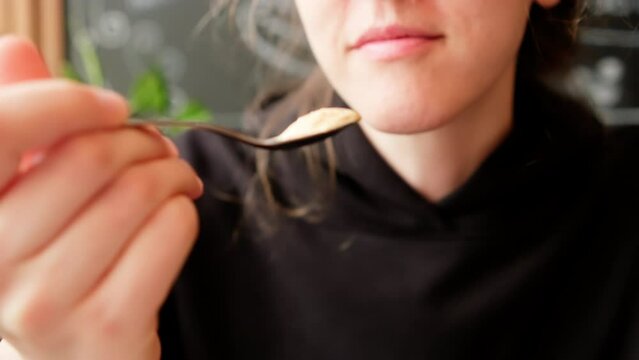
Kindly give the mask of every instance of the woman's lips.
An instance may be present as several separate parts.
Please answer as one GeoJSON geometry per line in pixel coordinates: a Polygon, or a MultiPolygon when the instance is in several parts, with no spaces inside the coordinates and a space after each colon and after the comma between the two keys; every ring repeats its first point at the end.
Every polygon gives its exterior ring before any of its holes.
{"type": "Polygon", "coordinates": [[[430,48],[436,42],[444,38],[441,34],[430,33],[420,29],[415,29],[398,26],[390,26],[379,28],[372,28],[365,33],[351,46],[349,50],[359,53],[373,60],[382,61],[388,61],[402,58],[430,48]]]}

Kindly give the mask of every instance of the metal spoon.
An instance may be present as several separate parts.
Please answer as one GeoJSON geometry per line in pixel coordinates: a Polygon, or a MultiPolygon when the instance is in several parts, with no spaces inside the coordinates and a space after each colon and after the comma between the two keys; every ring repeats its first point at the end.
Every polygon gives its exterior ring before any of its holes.
{"type": "Polygon", "coordinates": [[[129,124],[134,126],[149,125],[159,127],[179,127],[205,130],[258,148],[273,150],[294,148],[320,141],[337,133],[348,126],[358,122],[361,118],[359,114],[349,109],[343,108],[321,108],[298,118],[281,133],[275,137],[261,139],[243,133],[239,131],[212,124],[165,119],[143,119],[133,118],[129,119],[129,124]]]}

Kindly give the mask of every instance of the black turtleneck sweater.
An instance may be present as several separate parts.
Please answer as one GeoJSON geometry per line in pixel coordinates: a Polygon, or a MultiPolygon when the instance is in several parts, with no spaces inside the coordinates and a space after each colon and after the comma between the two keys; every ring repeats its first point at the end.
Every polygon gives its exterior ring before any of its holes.
{"type": "MultiPolygon", "coordinates": [[[[238,226],[243,210],[239,203],[220,200],[220,193],[241,195],[254,175],[248,149],[204,132],[192,132],[178,140],[184,157],[192,163],[207,185],[207,194],[197,201],[201,219],[200,237],[161,313],[160,328],[164,359],[335,359],[448,359],[571,359],[630,360],[639,358],[639,127],[605,128],[579,106],[543,89],[518,93],[513,131],[462,187],[435,205],[414,192],[382,159],[356,125],[334,137],[338,160],[337,185],[325,218],[318,223],[283,218],[274,232],[261,232],[249,222],[238,226]]],[[[281,188],[303,192],[308,186],[300,157],[295,152],[279,154],[289,160],[275,164],[274,180],[281,188]]]]}

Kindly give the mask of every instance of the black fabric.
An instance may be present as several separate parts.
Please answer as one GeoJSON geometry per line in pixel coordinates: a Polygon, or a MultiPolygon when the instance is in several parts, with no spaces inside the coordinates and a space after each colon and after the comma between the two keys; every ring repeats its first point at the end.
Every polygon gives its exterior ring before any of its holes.
{"type": "MultiPolygon", "coordinates": [[[[197,202],[201,218],[201,235],[161,314],[160,329],[164,359],[602,359],[639,359],[639,163],[639,127],[604,128],[582,107],[535,85],[517,93],[514,130],[465,185],[436,205],[420,197],[382,160],[356,125],[335,136],[338,163],[337,188],[326,219],[318,224],[285,218],[274,233],[262,233],[249,222],[239,227],[242,209],[239,203],[222,199],[245,192],[252,177],[251,158],[244,147],[202,132],[190,132],[179,141],[183,156],[193,164],[207,185],[207,194],[197,202]]],[[[278,164],[274,172],[280,186],[298,193],[308,187],[304,165],[295,153],[285,153],[289,160],[278,164]]]]}

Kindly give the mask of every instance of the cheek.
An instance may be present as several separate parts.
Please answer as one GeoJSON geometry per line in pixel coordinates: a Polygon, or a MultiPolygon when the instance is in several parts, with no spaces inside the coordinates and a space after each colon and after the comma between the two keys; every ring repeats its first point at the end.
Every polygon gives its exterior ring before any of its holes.
{"type": "Polygon", "coordinates": [[[511,62],[516,56],[524,33],[529,11],[530,2],[523,0],[477,0],[474,7],[462,7],[464,0],[452,1],[445,16],[454,20],[451,24],[451,31],[453,35],[450,40],[450,49],[456,58],[471,60],[480,66],[484,65],[485,69],[489,71],[491,65],[502,69],[505,62],[511,62]]]}
{"type": "Polygon", "coordinates": [[[470,7],[454,7],[466,1],[451,1],[445,17],[452,20],[450,24],[450,36],[447,40],[446,47],[439,62],[435,66],[440,68],[432,73],[438,80],[446,85],[441,91],[443,95],[458,97],[462,101],[471,101],[487,91],[506,71],[511,70],[516,61],[527,22],[528,12],[527,1],[511,0],[507,1],[499,0],[476,0],[476,6],[470,7]]]}
{"type": "Polygon", "coordinates": [[[346,0],[296,0],[296,7],[304,28],[306,36],[313,51],[318,61],[322,61],[326,57],[339,51],[339,47],[343,41],[341,37],[344,31],[345,18],[350,1],[346,0]]]}

